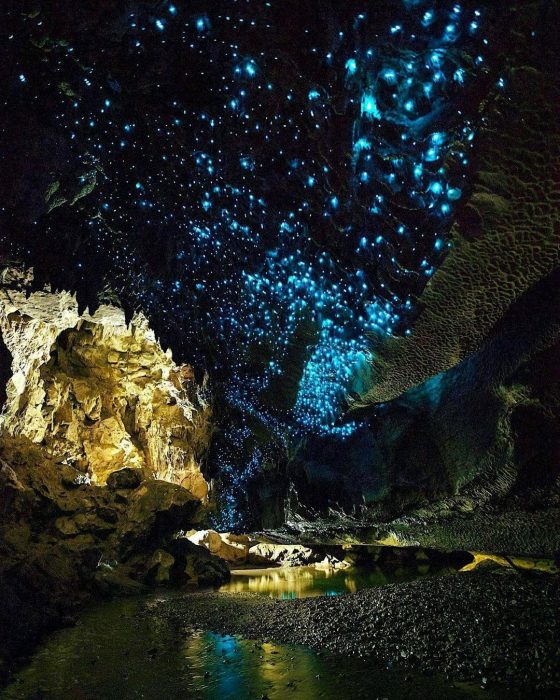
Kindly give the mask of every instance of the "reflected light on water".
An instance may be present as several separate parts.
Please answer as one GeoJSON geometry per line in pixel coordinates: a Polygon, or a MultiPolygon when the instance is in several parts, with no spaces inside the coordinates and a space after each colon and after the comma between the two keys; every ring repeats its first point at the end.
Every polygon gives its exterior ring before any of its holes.
{"type": "MultiPolygon", "coordinates": [[[[319,596],[334,596],[347,593],[354,593],[363,588],[377,587],[393,582],[401,582],[418,578],[420,572],[416,569],[410,570],[399,568],[391,571],[348,569],[343,570],[325,569],[318,569],[311,567],[295,567],[291,568],[281,568],[242,570],[232,571],[231,581],[220,588],[220,592],[237,593],[255,593],[281,599],[290,599],[319,596]]],[[[429,573],[426,567],[424,575],[429,573]]]]}

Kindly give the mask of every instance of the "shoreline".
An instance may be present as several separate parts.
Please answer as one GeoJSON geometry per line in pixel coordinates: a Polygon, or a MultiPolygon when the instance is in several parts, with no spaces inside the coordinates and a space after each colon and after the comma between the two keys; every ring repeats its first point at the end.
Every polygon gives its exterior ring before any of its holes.
{"type": "Polygon", "coordinates": [[[560,667],[558,663],[558,650],[560,646],[560,579],[554,576],[483,572],[469,572],[364,590],[348,595],[307,598],[285,601],[272,599],[254,594],[234,594],[214,592],[196,592],[184,599],[162,600],[144,604],[138,615],[161,617],[186,633],[192,628],[201,626],[223,634],[240,634],[247,638],[307,646],[315,650],[362,657],[414,671],[441,674],[454,681],[475,681],[486,687],[493,683],[514,687],[548,692],[560,688],[560,667]]]}

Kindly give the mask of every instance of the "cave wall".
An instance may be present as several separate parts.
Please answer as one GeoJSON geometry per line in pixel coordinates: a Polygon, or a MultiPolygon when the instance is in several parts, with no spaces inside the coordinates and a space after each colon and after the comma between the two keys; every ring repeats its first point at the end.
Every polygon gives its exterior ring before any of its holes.
{"type": "Polygon", "coordinates": [[[535,556],[555,556],[560,550],[560,536],[557,525],[560,520],[560,269],[521,297],[494,329],[480,349],[453,368],[434,377],[378,408],[359,432],[348,441],[343,450],[332,441],[314,445],[289,466],[286,477],[291,484],[287,494],[280,492],[288,530],[310,541],[387,541],[448,549],[472,549],[535,556]]]}
{"type": "Polygon", "coordinates": [[[78,313],[75,297],[65,292],[53,294],[46,291],[26,295],[24,290],[4,285],[0,290],[0,326],[3,342],[11,354],[13,373],[7,385],[7,399],[0,421],[0,429],[9,435],[26,437],[45,448],[45,455],[75,467],[76,475],[102,485],[110,473],[124,467],[140,468],[145,476],[185,486],[195,497],[206,500],[209,486],[201,473],[201,463],[209,445],[211,433],[211,412],[207,383],[197,384],[192,369],[188,365],[176,366],[169,352],[162,351],[144,317],[137,315],[128,326],[121,309],[104,304],[92,315],[78,313]]]}
{"type": "Polygon", "coordinates": [[[423,308],[411,336],[390,338],[375,347],[368,388],[355,403],[355,407],[372,405],[393,399],[429,378],[450,368],[480,348],[495,325],[517,299],[539,281],[549,276],[560,263],[560,227],[558,217],[560,202],[560,86],[557,75],[547,62],[550,46],[543,45],[540,58],[521,56],[519,60],[530,59],[529,65],[514,65],[504,72],[505,92],[498,90],[485,106],[484,122],[477,138],[477,160],[473,192],[461,211],[452,232],[453,249],[421,295],[419,305],[423,308]]]}
{"type": "Polygon", "coordinates": [[[473,167],[473,189],[458,214],[451,251],[420,297],[421,311],[411,336],[374,339],[368,389],[351,399],[350,419],[363,421],[364,426],[341,445],[329,440],[312,441],[273,476],[254,484],[264,526],[273,528],[287,522],[284,532],[311,541],[388,541],[446,548],[462,548],[536,555],[558,553],[560,446],[560,338],[559,334],[560,196],[560,89],[554,18],[560,10],[556,2],[545,8],[530,2],[518,9],[510,38],[505,37],[502,81],[482,106],[473,167]],[[539,42],[518,39],[538,34],[539,42]]]}
{"type": "Polygon", "coordinates": [[[182,536],[186,531],[203,525],[209,512],[208,484],[201,470],[212,436],[212,413],[207,381],[196,382],[191,366],[174,364],[170,351],[164,352],[143,316],[137,315],[126,325],[122,309],[112,303],[101,304],[93,315],[78,310],[75,297],[67,292],[30,291],[31,271],[11,266],[0,273],[0,324],[2,375],[7,378],[6,398],[0,418],[0,680],[20,653],[31,648],[41,635],[67,619],[93,595],[131,594],[148,591],[153,585],[218,584],[230,577],[224,562],[182,536]]]}

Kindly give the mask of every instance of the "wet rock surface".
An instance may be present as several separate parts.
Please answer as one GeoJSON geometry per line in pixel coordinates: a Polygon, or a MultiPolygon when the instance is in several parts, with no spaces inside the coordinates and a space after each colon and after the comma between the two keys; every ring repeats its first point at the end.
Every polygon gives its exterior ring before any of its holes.
{"type": "Polygon", "coordinates": [[[0,441],[0,595],[3,603],[0,609],[0,679],[9,670],[12,660],[19,654],[31,651],[42,634],[71,620],[82,604],[95,595],[130,595],[146,592],[150,586],[194,584],[213,587],[229,579],[229,571],[225,563],[204,548],[176,535],[182,526],[199,522],[206,512],[200,500],[180,485],[146,478],[134,487],[132,479],[120,477],[111,480],[112,488],[76,480],[74,468],[48,458],[40,447],[23,438],[3,437],[0,441]]]}
{"type": "Polygon", "coordinates": [[[545,576],[527,577],[512,573],[499,574],[486,571],[429,579],[363,591],[350,595],[285,601],[273,600],[250,594],[241,595],[200,593],[183,600],[164,601],[146,604],[139,615],[160,617],[189,632],[193,626],[208,628],[223,634],[241,634],[249,638],[307,645],[315,649],[323,649],[338,653],[368,657],[392,666],[442,673],[454,680],[467,679],[475,680],[483,686],[496,682],[539,692],[545,698],[560,686],[560,673],[557,662],[560,639],[560,590],[558,578],[545,576]]]}

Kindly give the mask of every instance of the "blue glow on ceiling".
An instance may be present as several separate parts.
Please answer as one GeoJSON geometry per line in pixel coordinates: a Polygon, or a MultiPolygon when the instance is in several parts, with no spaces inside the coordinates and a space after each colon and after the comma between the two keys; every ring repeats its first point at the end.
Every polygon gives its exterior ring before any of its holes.
{"type": "MultiPolygon", "coordinates": [[[[77,142],[75,155],[98,169],[99,210],[86,223],[99,248],[114,252],[114,286],[133,291],[134,301],[178,338],[187,360],[206,364],[220,397],[232,411],[224,421],[216,453],[221,474],[230,487],[224,523],[234,526],[238,505],[236,494],[273,454],[291,442],[319,435],[345,440],[358,425],[339,421],[355,374],[367,366],[372,337],[411,334],[416,297],[444,258],[454,207],[464,193],[475,124],[462,106],[462,97],[486,69],[482,46],[483,15],[455,3],[395,2],[395,17],[381,29],[367,13],[348,13],[334,38],[310,25],[299,28],[307,38],[288,58],[274,41],[276,3],[265,2],[258,13],[239,2],[209,4],[208,12],[192,17],[179,4],[164,6],[165,18],[130,14],[127,38],[130,90],[123,84],[117,91],[94,66],[83,73],[75,47],[58,48],[56,69],[67,82],[87,81],[78,98],[61,97],[58,125],[77,142]],[[155,47],[174,47],[164,86],[152,71],[155,47]],[[164,259],[172,272],[155,275],[142,262],[146,238],[151,239],[147,254],[164,259]],[[150,95],[152,107],[144,113],[135,108],[134,89],[150,95]],[[254,439],[255,423],[268,435],[268,443],[254,439]],[[191,94],[173,86],[195,84],[191,94]]],[[[27,89],[26,77],[17,69],[21,88],[27,89]]]]}

